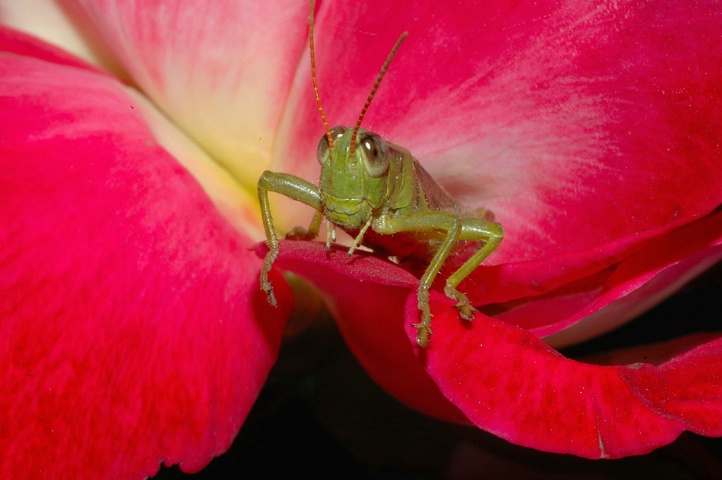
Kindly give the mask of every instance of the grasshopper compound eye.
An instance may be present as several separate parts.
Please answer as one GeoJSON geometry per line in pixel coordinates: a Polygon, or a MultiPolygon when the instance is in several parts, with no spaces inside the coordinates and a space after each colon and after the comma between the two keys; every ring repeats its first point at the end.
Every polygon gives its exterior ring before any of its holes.
{"type": "Polygon", "coordinates": [[[369,176],[376,178],[385,174],[389,166],[389,158],[387,145],[383,139],[377,135],[372,133],[364,133],[361,137],[358,143],[358,150],[363,160],[364,166],[369,176]]]}
{"type": "Polygon", "coordinates": [[[329,131],[329,134],[324,134],[319,141],[317,148],[317,159],[321,165],[325,165],[328,161],[330,157],[332,148],[329,144],[329,135],[332,141],[338,140],[347,130],[347,128],[342,126],[336,126],[329,131]]]}

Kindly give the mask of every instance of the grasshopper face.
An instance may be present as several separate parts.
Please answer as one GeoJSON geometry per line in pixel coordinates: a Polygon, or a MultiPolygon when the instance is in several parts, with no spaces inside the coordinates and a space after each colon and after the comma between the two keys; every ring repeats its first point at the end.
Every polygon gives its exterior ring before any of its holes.
{"type": "Polygon", "coordinates": [[[318,144],[317,156],[321,166],[321,173],[319,185],[324,207],[324,213],[329,220],[345,229],[356,230],[360,228],[383,206],[388,195],[387,174],[392,154],[383,139],[371,132],[359,128],[355,139],[353,129],[339,126],[331,129],[330,133],[333,143],[333,149],[329,144],[328,135],[323,135],[318,144]]]}

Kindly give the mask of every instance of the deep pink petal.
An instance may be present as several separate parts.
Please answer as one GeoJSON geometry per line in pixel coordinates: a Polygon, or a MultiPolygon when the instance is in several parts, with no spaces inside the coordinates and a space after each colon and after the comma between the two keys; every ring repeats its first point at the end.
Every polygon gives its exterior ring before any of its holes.
{"type": "MultiPolygon", "coordinates": [[[[257,288],[258,259],[247,250],[248,239],[229,226],[191,176],[155,142],[120,83],[88,71],[14,55],[0,55],[0,124],[3,132],[0,144],[0,266],[0,372],[3,381],[0,391],[0,476],[8,478],[72,478],[144,478],[157,472],[161,462],[180,465],[186,471],[198,470],[228,447],[252,404],[275,358],[286,308],[271,309],[257,288]]],[[[290,295],[279,278],[276,282],[283,305],[290,305],[290,295]]]]}
{"type": "Polygon", "coordinates": [[[460,319],[452,301],[436,291],[432,291],[433,337],[428,349],[413,347],[416,331],[412,324],[418,321],[415,292],[416,282],[400,269],[364,253],[347,259],[343,250],[334,250],[324,256],[323,245],[305,242],[284,242],[278,264],[309,279],[326,293],[346,341],[369,373],[386,389],[406,404],[431,414],[459,421],[449,403],[439,398],[439,391],[474,424],[514,443],[550,452],[569,453],[588,458],[615,458],[644,453],[671,442],[685,429],[711,436],[722,436],[722,402],[718,393],[722,387],[722,359],[719,336],[698,336],[675,347],[666,345],[663,360],[678,355],[660,365],[599,366],[566,359],[531,333],[480,314],[470,323],[460,319]],[[423,367],[438,386],[438,390],[423,379],[423,367]],[[400,329],[405,329],[407,338],[401,338],[400,329]],[[699,341],[708,342],[695,348],[699,341]]]}
{"type": "MultiPolygon", "coordinates": [[[[722,116],[722,98],[718,86],[722,81],[722,12],[713,4],[680,5],[676,2],[624,1],[613,6],[594,2],[519,2],[512,4],[457,2],[453,9],[435,1],[394,4],[371,2],[325,2],[319,7],[316,44],[321,95],[331,124],[353,124],[380,66],[401,31],[410,32],[372,103],[364,125],[407,147],[449,191],[472,207],[489,206],[506,229],[506,239],[488,263],[505,266],[489,273],[480,268],[474,275],[490,303],[541,294],[605,269],[655,237],[712,212],[722,201],[722,116]]],[[[307,70],[291,93],[294,123],[277,153],[280,158],[297,158],[288,168],[315,181],[314,147],[322,131],[307,70]]]]}
{"type": "Polygon", "coordinates": [[[527,332],[479,315],[469,329],[451,315],[444,315],[436,321],[433,347],[421,353],[430,374],[449,398],[477,425],[515,443],[547,451],[573,454],[590,458],[612,458],[644,453],[670,442],[686,429],[714,436],[722,435],[722,403],[718,394],[722,385],[722,369],[718,339],[699,348],[699,353],[680,356],[670,362],[678,367],[642,365],[600,367],[567,360],[527,332]],[[676,401],[691,398],[697,403],[683,407],[676,401]]]}
{"type": "Polygon", "coordinates": [[[660,414],[677,421],[687,429],[706,436],[722,436],[722,405],[720,399],[720,390],[722,383],[722,368],[719,363],[722,356],[722,340],[718,339],[704,344],[685,353],[654,369],[623,370],[623,375],[639,397],[645,401],[649,407],[660,414]]]}
{"type": "Polygon", "coordinates": [[[507,306],[495,305],[492,309],[494,317],[530,330],[538,336],[543,337],[562,331],[555,339],[545,339],[561,345],[600,334],[615,328],[645,311],[677,290],[697,275],[722,259],[722,214],[717,213],[654,240],[616,265],[585,279],[572,283],[552,292],[507,306]]]}

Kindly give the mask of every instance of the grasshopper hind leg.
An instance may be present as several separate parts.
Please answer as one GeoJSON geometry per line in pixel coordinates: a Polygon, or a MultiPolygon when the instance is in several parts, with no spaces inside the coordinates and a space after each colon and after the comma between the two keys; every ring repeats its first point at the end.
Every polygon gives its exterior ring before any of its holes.
{"type": "Polygon", "coordinates": [[[442,264],[448,257],[454,244],[458,241],[475,241],[484,242],[482,246],[454,272],[447,278],[444,292],[447,296],[455,301],[461,318],[467,321],[473,320],[475,310],[467,296],[459,291],[456,287],[483,262],[486,257],[497,248],[503,237],[503,230],[500,224],[479,219],[459,219],[451,223],[446,239],[434,257],[426,272],[422,277],[418,293],[418,307],[421,312],[421,322],[414,325],[417,330],[417,343],[423,347],[427,347],[432,334],[431,323],[431,314],[429,302],[429,289],[442,264]]]}
{"type": "Polygon", "coordinates": [[[407,214],[390,216],[385,214],[374,221],[373,228],[377,233],[390,235],[400,232],[426,232],[434,230],[445,232],[445,238],[441,242],[420,280],[417,294],[418,306],[422,321],[413,325],[417,330],[417,343],[422,347],[427,347],[432,334],[431,325],[431,314],[429,300],[429,290],[442,266],[454,249],[458,241],[484,242],[482,246],[452,274],[446,280],[445,294],[456,301],[460,316],[467,320],[473,319],[474,309],[467,297],[456,289],[459,283],[467,277],[499,244],[503,237],[502,225],[480,218],[461,218],[448,212],[430,211],[418,211],[407,214]]]}

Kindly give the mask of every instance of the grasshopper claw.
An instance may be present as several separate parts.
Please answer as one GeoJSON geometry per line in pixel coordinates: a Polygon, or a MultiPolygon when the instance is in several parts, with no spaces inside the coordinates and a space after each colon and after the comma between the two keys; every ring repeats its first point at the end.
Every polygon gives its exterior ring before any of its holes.
{"type": "Polygon", "coordinates": [[[413,325],[417,330],[416,340],[418,345],[422,347],[427,347],[429,342],[429,338],[432,334],[430,326],[423,323],[418,323],[413,325]]]}
{"type": "Polygon", "coordinates": [[[471,321],[474,319],[474,315],[475,309],[470,304],[466,303],[461,303],[461,302],[455,306],[459,309],[459,314],[465,321],[471,321]]]}
{"type": "Polygon", "coordinates": [[[274,307],[278,306],[277,305],[277,304],[274,293],[272,287],[270,289],[266,291],[268,300],[270,304],[274,307]]]}

